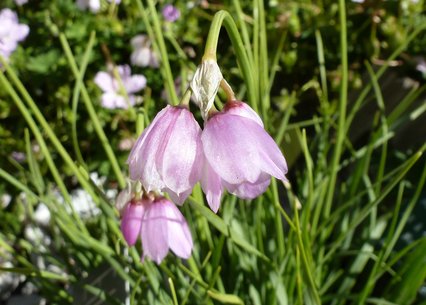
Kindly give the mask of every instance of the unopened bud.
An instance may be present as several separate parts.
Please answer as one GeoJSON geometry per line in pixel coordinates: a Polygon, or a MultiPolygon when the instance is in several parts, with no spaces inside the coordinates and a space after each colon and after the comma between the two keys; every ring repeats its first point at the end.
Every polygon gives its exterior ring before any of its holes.
{"type": "Polygon", "coordinates": [[[191,89],[193,93],[193,97],[195,102],[200,109],[203,118],[206,119],[209,111],[214,103],[214,99],[218,91],[221,82],[223,78],[222,74],[218,65],[215,60],[207,59],[209,60],[205,60],[198,66],[190,85],[191,89]]]}

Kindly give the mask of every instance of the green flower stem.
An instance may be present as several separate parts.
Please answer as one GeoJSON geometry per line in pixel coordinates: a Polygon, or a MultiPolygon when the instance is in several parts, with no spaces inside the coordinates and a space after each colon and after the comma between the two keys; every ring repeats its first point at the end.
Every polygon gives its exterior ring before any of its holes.
{"type": "MultiPolygon", "coordinates": [[[[259,95],[262,112],[263,117],[266,119],[267,117],[267,111],[270,107],[269,80],[269,73],[267,37],[265,19],[264,0],[256,0],[257,4],[259,28],[259,48],[258,65],[259,69],[258,73],[259,77],[259,95]]],[[[264,120],[267,122],[270,120],[264,120]]]]}
{"type": "Polygon", "coordinates": [[[248,31],[246,24],[244,21],[244,14],[241,7],[239,0],[233,0],[232,3],[236,11],[238,24],[241,30],[242,36],[245,46],[250,62],[254,62],[253,57],[252,48],[248,31]]]}
{"type": "Polygon", "coordinates": [[[179,105],[180,105],[184,106],[189,107],[189,105],[191,94],[192,93],[190,89],[189,88],[185,91],[184,95],[181,100],[179,105]]]}
{"type": "Polygon", "coordinates": [[[153,0],[147,0],[148,5],[148,9],[152,20],[152,26],[149,21],[147,13],[143,5],[141,0],[138,0],[137,3],[138,8],[142,16],[143,21],[146,27],[151,40],[155,43],[153,43],[155,50],[160,54],[161,60],[161,69],[165,83],[165,88],[171,101],[172,101],[171,105],[178,105],[179,101],[175,91],[174,83],[174,79],[171,70],[164,38],[163,32],[161,28],[160,21],[153,0]]]}
{"type": "MultiPolygon", "coordinates": [[[[69,155],[67,151],[63,146],[46,120],[34,101],[9,65],[0,56],[0,61],[5,68],[12,81],[19,91],[33,113],[36,119],[43,129],[47,136],[51,141],[54,146],[65,162],[76,176],[82,186],[92,197],[95,202],[99,202],[99,199],[88,181],[88,179],[75,163],[69,155]]],[[[37,125],[31,117],[30,113],[4,76],[2,71],[0,75],[0,80],[4,85],[19,108],[30,127],[34,133],[40,133],[40,137],[37,137],[37,140],[41,140],[40,144],[41,148],[44,141],[37,125]]],[[[46,158],[50,154],[47,148],[44,152],[46,158]]],[[[61,183],[57,181],[59,187],[61,183]]],[[[61,179],[59,175],[57,179],[61,179]]],[[[53,160],[52,162],[54,166],[53,160]]]]}
{"type": "MultiPolygon", "coordinates": [[[[111,164],[113,170],[116,176],[120,188],[124,188],[126,184],[124,177],[117,160],[115,155],[110,145],[107,137],[102,127],[96,112],[94,108],[86,88],[83,83],[81,86],[81,91],[84,102],[90,118],[94,126],[96,132],[111,164]]],[[[79,80],[80,74],[79,69],[76,63],[70,47],[66,38],[62,32],[59,37],[67,58],[72,71],[77,80],[79,80]]]]}
{"type": "Polygon", "coordinates": [[[215,14],[211,25],[206,43],[203,60],[211,59],[216,61],[217,59],[216,52],[217,54],[217,47],[220,31],[223,24],[231,40],[231,42],[236,52],[238,62],[242,72],[248,91],[248,100],[252,107],[257,111],[257,97],[256,88],[253,75],[252,66],[249,60],[244,44],[238,31],[238,29],[231,15],[227,11],[221,10],[215,14]]]}
{"type": "MultiPolygon", "coordinates": [[[[0,74],[0,82],[9,94],[19,109],[34,135],[46,160],[46,162],[59,189],[66,203],[68,204],[75,219],[83,231],[88,232],[71,203],[71,197],[55,164],[40,130],[26,107],[2,72],[0,74]]],[[[2,64],[11,75],[12,79],[17,80],[15,75],[4,60],[0,55],[0,61],[2,64]]],[[[48,135],[56,138],[57,139],[53,132],[50,128],[45,130],[48,135]]],[[[36,116],[41,114],[38,110],[38,112],[33,110],[36,116]]],[[[22,84],[18,81],[17,86],[23,88],[22,84]]],[[[25,90],[24,98],[29,97],[25,90]]],[[[66,153],[64,148],[61,149],[66,153]]]]}
{"type": "Polygon", "coordinates": [[[90,57],[91,52],[95,41],[95,33],[93,30],[90,35],[89,41],[81,62],[80,69],[79,77],[77,78],[76,83],[74,87],[72,101],[72,113],[73,117],[72,122],[72,141],[77,161],[87,170],[87,166],[82,156],[79,145],[77,131],[77,110],[81,91],[81,87],[83,83],[83,79],[90,57]]]}
{"type": "Polygon", "coordinates": [[[329,191],[326,198],[324,211],[324,215],[327,219],[330,214],[331,204],[333,199],[337,175],[338,167],[342,151],[343,143],[346,136],[346,130],[345,126],[346,122],[347,93],[348,87],[348,68],[347,45],[346,9],[345,4],[345,0],[339,0],[340,33],[341,53],[341,75],[342,75],[340,91],[339,114],[337,132],[337,137],[334,152],[331,166],[331,170],[329,184],[329,191]]]}
{"type": "Polygon", "coordinates": [[[227,97],[227,100],[230,101],[235,100],[235,94],[232,89],[231,87],[225,79],[222,79],[220,86],[224,91],[227,97]]]}

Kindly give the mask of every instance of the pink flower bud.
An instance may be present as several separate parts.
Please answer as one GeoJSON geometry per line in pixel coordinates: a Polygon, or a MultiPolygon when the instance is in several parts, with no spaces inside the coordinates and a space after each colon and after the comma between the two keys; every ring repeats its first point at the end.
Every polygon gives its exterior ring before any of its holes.
{"type": "Polygon", "coordinates": [[[129,202],[123,211],[123,215],[121,223],[121,230],[126,241],[129,246],[133,246],[136,242],[139,236],[141,231],[142,221],[144,214],[146,205],[148,201],[144,199],[138,202],[129,202]]]}

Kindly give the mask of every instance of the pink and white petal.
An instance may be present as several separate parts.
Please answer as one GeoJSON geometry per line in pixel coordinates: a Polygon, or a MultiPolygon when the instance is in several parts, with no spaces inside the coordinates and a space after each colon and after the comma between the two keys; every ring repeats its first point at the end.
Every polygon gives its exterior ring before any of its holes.
{"type": "Polygon", "coordinates": [[[141,168],[141,175],[140,179],[146,191],[155,190],[160,190],[166,187],[162,179],[163,179],[157,169],[157,160],[161,159],[164,149],[164,142],[167,141],[168,129],[174,117],[170,113],[171,106],[167,106],[164,110],[164,114],[153,125],[151,129],[139,151],[140,164],[141,168]]]}
{"type": "Polygon", "coordinates": [[[14,24],[18,23],[19,22],[17,14],[15,12],[8,8],[5,8],[0,11],[0,20],[6,20],[10,21],[14,24]]]}
{"type": "Polygon", "coordinates": [[[265,192],[268,187],[270,183],[270,175],[263,173],[259,178],[259,180],[254,183],[247,182],[239,184],[231,184],[224,182],[223,183],[225,187],[229,192],[242,199],[252,199],[257,197],[265,192]]]}
{"type": "Polygon", "coordinates": [[[147,137],[151,134],[151,132],[156,125],[158,121],[161,121],[164,116],[167,112],[167,109],[171,106],[167,106],[159,112],[149,126],[147,126],[137,140],[132,149],[127,160],[128,165],[129,163],[130,178],[133,180],[140,180],[142,176],[142,170],[144,165],[145,165],[142,161],[141,155],[144,150],[144,146],[146,145],[146,141],[147,137]]]}
{"type": "Polygon", "coordinates": [[[116,109],[118,104],[121,102],[119,101],[122,97],[117,94],[114,92],[108,92],[101,95],[101,105],[106,108],[109,109],[116,109]]]}
{"type": "Polygon", "coordinates": [[[142,67],[146,67],[146,66],[150,65],[151,57],[151,51],[149,48],[145,47],[140,47],[142,48],[135,49],[131,54],[131,63],[134,65],[142,67]]]}
{"type": "Polygon", "coordinates": [[[147,42],[149,41],[148,37],[147,35],[139,34],[141,35],[137,35],[131,39],[130,43],[132,47],[136,49],[142,46],[147,42]]]}
{"type": "Polygon", "coordinates": [[[160,203],[163,204],[164,210],[166,214],[168,227],[168,241],[170,249],[178,256],[186,259],[190,257],[192,252],[193,244],[191,233],[184,217],[178,209],[174,204],[166,200],[161,200],[160,203]]]}
{"type": "Polygon", "coordinates": [[[95,13],[99,11],[101,7],[101,5],[100,0],[89,0],[89,7],[91,12],[95,13]]]}
{"type": "Polygon", "coordinates": [[[162,263],[161,262],[167,254],[169,249],[168,238],[168,219],[165,217],[166,215],[165,209],[161,203],[154,202],[147,206],[146,209],[142,224],[141,231],[142,247],[143,245],[144,256],[147,256],[158,264],[162,263]]]}
{"type": "Polygon", "coordinates": [[[125,80],[124,84],[123,84],[126,90],[129,94],[137,92],[146,87],[147,81],[146,77],[142,75],[134,75],[125,80]]]}
{"type": "Polygon", "coordinates": [[[131,76],[131,69],[129,65],[117,65],[116,68],[123,82],[125,82],[125,80],[131,76]]]}
{"type": "Polygon", "coordinates": [[[203,131],[201,138],[205,155],[210,164],[214,166],[215,172],[223,179],[229,183],[234,184],[238,184],[246,181],[251,182],[257,181],[261,172],[257,166],[255,161],[258,157],[258,149],[256,141],[251,134],[254,125],[256,129],[262,129],[258,124],[249,119],[240,116],[224,114],[221,113],[214,116],[208,120],[203,131]]]}
{"type": "Polygon", "coordinates": [[[192,192],[192,188],[179,194],[176,193],[168,188],[163,188],[162,191],[167,193],[170,197],[173,202],[178,205],[183,205],[184,202],[192,192]]]}
{"type": "Polygon", "coordinates": [[[161,175],[167,187],[174,192],[178,194],[185,192],[193,187],[196,182],[200,179],[200,171],[195,170],[202,167],[201,154],[202,149],[200,139],[201,129],[190,111],[185,108],[174,107],[173,111],[174,119],[171,123],[164,138],[163,146],[161,148],[162,155],[157,160],[157,168],[161,175]]]}
{"type": "Polygon", "coordinates": [[[95,84],[99,86],[103,91],[108,92],[115,92],[115,89],[113,85],[113,79],[111,75],[110,74],[103,71],[96,73],[94,80],[95,84]]]}
{"type": "Polygon", "coordinates": [[[239,101],[233,101],[227,103],[224,108],[224,112],[228,114],[236,115],[244,117],[250,119],[254,121],[262,127],[264,127],[262,120],[258,114],[247,104],[243,102],[239,101]]]}
{"type": "Polygon", "coordinates": [[[121,222],[121,230],[124,237],[129,246],[133,246],[136,242],[141,233],[141,229],[144,212],[144,204],[137,204],[129,203],[125,208],[121,222]]]}
{"type": "Polygon", "coordinates": [[[285,159],[282,153],[277,145],[270,135],[263,129],[253,133],[253,136],[256,136],[258,141],[259,153],[258,164],[261,169],[265,172],[283,181],[288,180],[285,176],[288,170],[287,164],[285,159]]]}
{"type": "Polygon", "coordinates": [[[205,193],[208,204],[213,212],[217,213],[220,206],[222,193],[223,193],[223,188],[222,184],[221,179],[218,174],[214,171],[206,159],[203,166],[203,170],[201,180],[201,186],[204,193],[205,193]]]}
{"type": "Polygon", "coordinates": [[[30,30],[28,25],[23,24],[18,24],[14,30],[14,39],[18,40],[16,41],[21,41],[25,39],[28,34],[30,30]]]}

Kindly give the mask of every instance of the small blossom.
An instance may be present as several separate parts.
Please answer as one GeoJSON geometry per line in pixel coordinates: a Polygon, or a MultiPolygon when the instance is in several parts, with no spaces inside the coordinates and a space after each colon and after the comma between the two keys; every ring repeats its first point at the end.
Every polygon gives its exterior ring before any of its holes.
{"type": "Polygon", "coordinates": [[[162,11],[162,14],[165,20],[171,22],[173,22],[180,18],[180,10],[176,7],[171,4],[166,4],[168,5],[165,5],[162,11]]]}
{"type": "Polygon", "coordinates": [[[151,42],[147,35],[137,35],[131,39],[131,43],[133,50],[131,54],[131,63],[136,66],[145,67],[149,66],[153,68],[159,68],[159,62],[157,57],[155,53],[151,47],[151,42]]]}
{"type": "Polygon", "coordinates": [[[121,224],[121,229],[126,242],[131,246],[135,244],[139,236],[141,237],[143,252],[142,260],[147,257],[153,260],[158,264],[164,259],[170,249],[178,256],[185,259],[189,258],[192,252],[193,244],[191,233],[184,217],[175,205],[163,197],[159,196],[154,198],[148,197],[144,197],[139,200],[133,200],[128,203],[124,210],[121,224]]]}
{"type": "Polygon", "coordinates": [[[111,70],[109,73],[101,71],[96,74],[94,81],[104,92],[101,99],[102,106],[109,109],[122,108],[126,109],[130,106],[133,106],[136,102],[136,96],[132,94],[139,91],[145,87],[147,81],[144,75],[131,75],[131,68],[127,65],[120,66],[117,66],[117,71],[123,85],[122,89],[120,82],[111,70]]]}
{"type": "Polygon", "coordinates": [[[193,99],[196,105],[200,108],[202,117],[206,119],[211,108],[213,106],[214,100],[220,86],[220,84],[223,78],[219,67],[216,61],[210,59],[208,60],[204,60],[197,68],[194,75],[190,85],[193,95],[193,99]]]}
{"type": "Polygon", "coordinates": [[[95,13],[99,11],[101,6],[100,0],[77,0],[77,2],[76,3],[79,8],[83,10],[89,9],[92,13],[95,13]]]}
{"type": "Polygon", "coordinates": [[[23,41],[29,33],[29,27],[24,24],[20,24],[16,13],[9,9],[4,9],[0,11],[0,55],[6,59],[11,55],[13,51],[17,48],[18,42],[23,41]]]}
{"type": "Polygon", "coordinates": [[[201,182],[202,188],[206,195],[208,203],[214,212],[218,210],[222,193],[224,189],[242,199],[252,199],[263,193],[269,185],[271,176],[286,182],[287,165],[284,157],[275,142],[264,129],[260,117],[245,103],[238,101],[227,102],[223,111],[213,114],[207,121],[201,137],[205,158],[201,182]]]}
{"type": "Polygon", "coordinates": [[[426,78],[426,62],[422,57],[417,64],[416,66],[416,70],[421,73],[422,77],[425,78],[426,78]]]}
{"type": "Polygon", "coordinates": [[[27,3],[29,1],[27,0],[15,0],[15,4],[19,6],[21,6],[27,3]]]}
{"type": "Polygon", "coordinates": [[[176,107],[168,106],[159,112],[152,122],[144,131],[138,139],[131,151],[128,160],[130,175],[131,180],[139,180],[147,192],[160,190],[168,193],[174,202],[181,205],[191,192],[193,187],[200,179],[202,163],[202,147],[200,137],[201,133],[201,129],[191,112],[187,108],[178,106],[176,107]]]}
{"type": "MultiPolygon", "coordinates": [[[[92,13],[98,13],[101,7],[101,0],[77,0],[77,2],[76,3],[79,8],[83,10],[89,9],[92,13]]],[[[120,4],[121,0],[115,0],[115,4],[120,4]]],[[[108,2],[112,3],[114,1],[112,0],[108,0],[108,2]]]]}
{"type": "Polygon", "coordinates": [[[26,159],[27,158],[25,153],[24,152],[14,151],[11,153],[11,157],[16,161],[19,163],[23,163],[26,159]]]}

